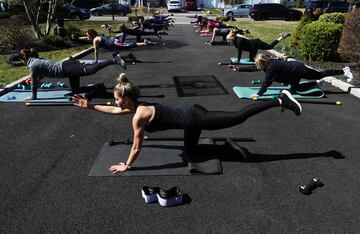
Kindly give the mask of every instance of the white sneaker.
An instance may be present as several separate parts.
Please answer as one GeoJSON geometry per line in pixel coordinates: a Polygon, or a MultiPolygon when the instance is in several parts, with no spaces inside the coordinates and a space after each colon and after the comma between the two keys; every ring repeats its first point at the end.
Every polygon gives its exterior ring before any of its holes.
{"type": "Polygon", "coordinates": [[[347,66],[343,68],[344,74],[344,75],[346,78],[348,83],[350,83],[353,79],[353,74],[351,72],[349,67],[347,66]]]}
{"type": "Polygon", "coordinates": [[[316,82],[320,88],[322,87],[325,82],[325,80],[323,79],[319,79],[321,80],[317,80],[316,82]]]}

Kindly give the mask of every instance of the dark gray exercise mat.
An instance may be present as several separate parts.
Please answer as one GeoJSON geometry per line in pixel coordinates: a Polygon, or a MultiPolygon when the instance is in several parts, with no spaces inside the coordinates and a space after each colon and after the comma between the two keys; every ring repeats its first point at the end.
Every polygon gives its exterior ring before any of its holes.
{"type": "Polygon", "coordinates": [[[217,158],[214,157],[207,159],[200,157],[191,161],[190,164],[183,159],[183,145],[182,141],[145,141],[141,152],[129,171],[113,174],[108,171],[109,166],[122,162],[126,162],[130,151],[131,145],[121,144],[109,146],[107,142],[104,144],[93,164],[88,176],[136,176],[159,175],[181,175],[204,174],[221,174],[222,170],[221,161],[217,158]]]}

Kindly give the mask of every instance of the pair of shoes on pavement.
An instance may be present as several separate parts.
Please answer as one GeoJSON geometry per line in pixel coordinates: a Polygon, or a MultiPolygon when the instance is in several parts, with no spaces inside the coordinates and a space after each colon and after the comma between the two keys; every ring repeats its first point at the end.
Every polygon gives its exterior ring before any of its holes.
{"type": "Polygon", "coordinates": [[[352,82],[353,78],[353,74],[351,72],[349,67],[347,66],[343,68],[344,74],[344,75],[346,78],[348,83],[352,82]]]}
{"type": "Polygon", "coordinates": [[[139,62],[141,61],[137,59],[135,55],[131,52],[130,52],[127,57],[132,61],[135,62],[139,62]]]}
{"type": "Polygon", "coordinates": [[[172,188],[168,190],[164,190],[158,187],[150,187],[146,186],[142,188],[141,192],[144,199],[146,203],[153,203],[158,202],[161,206],[165,206],[168,207],[182,204],[183,200],[183,196],[178,187],[172,187],[172,188]]]}
{"type": "Polygon", "coordinates": [[[126,62],[121,58],[120,54],[117,54],[113,59],[114,62],[120,66],[125,70],[126,70],[126,62]]]}
{"type": "Polygon", "coordinates": [[[302,111],[302,107],[298,101],[292,96],[290,92],[286,90],[282,90],[281,94],[279,95],[279,99],[281,99],[282,103],[281,102],[282,110],[287,109],[292,110],[297,116],[301,115],[302,111]]]}

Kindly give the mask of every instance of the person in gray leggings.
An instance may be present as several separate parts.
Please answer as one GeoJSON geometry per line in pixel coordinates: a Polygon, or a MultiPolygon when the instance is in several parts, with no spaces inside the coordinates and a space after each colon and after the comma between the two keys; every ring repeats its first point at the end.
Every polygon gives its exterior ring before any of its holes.
{"type": "Polygon", "coordinates": [[[32,96],[25,99],[28,100],[33,100],[37,99],[37,93],[38,79],[45,77],[55,78],[59,78],[68,77],[72,93],[76,95],[79,91],[80,85],[80,76],[86,76],[91,75],[111,64],[117,64],[121,66],[121,64],[126,63],[121,59],[120,55],[115,56],[115,58],[110,60],[106,60],[92,64],[88,64],[82,63],[78,60],[71,58],[67,60],[63,61],[55,62],[43,58],[39,58],[38,52],[34,49],[22,49],[20,52],[20,56],[24,63],[29,67],[31,79],[31,88],[32,96]]]}

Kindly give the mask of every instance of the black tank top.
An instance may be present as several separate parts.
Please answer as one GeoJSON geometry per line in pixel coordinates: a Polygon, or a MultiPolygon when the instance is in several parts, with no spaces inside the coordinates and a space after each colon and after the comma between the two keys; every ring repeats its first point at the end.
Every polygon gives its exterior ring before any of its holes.
{"type": "Polygon", "coordinates": [[[172,107],[159,104],[155,103],[139,103],[139,106],[155,106],[155,115],[153,119],[150,123],[145,126],[145,131],[149,132],[153,132],[166,130],[171,129],[183,129],[191,127],[194,123],[194,117],[193,119],[195,106],[194,104],[188,104],[181,107],[172,107]]]}
{"type": "Polygon", "coordinates": [[[237,37],[234,41],[234,44],[237,49],[240,49],[245,51],[249,51],[253,49],[254,45],[253,42],[254,44],[253,40],[241,37],[237,37]]]}

